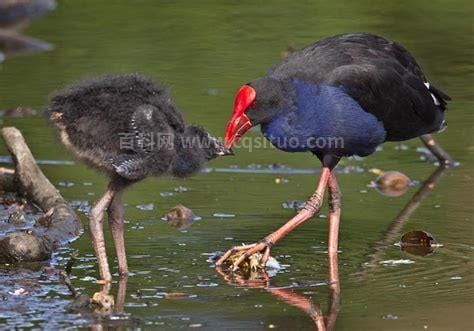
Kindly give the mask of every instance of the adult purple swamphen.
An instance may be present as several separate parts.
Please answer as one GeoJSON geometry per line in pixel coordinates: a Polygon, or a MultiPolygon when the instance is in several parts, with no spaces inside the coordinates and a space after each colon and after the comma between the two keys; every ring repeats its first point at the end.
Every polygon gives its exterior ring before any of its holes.
{"type": "Polygon", "coordinates": [[[237,269],[240,263],[253,253],[262,252],[261,266],[265,265],[270,253],[270,248],[292,230],[319,212],[326,187],[328,188],[330,209],[328,251],[337,252],[341,197],[334,169],[341,157],[353,155],[366,156],[372,154],[378,146],[386,141],[401,141],[420,136],[424,143],[443,164],[453,163],[451,157],[436,144],[429,134],[445,129],[444,113],[448,96],[428,82],[413,56],[399,43],[368,33],[354,33],[334,36],[316,42],[292,54],[280,63],[270,69],[266,77],[257,79],[241,87],[236,96],[233,114],[227,125],[225,141],[227,148],[231,148],[238,139],[253,126],[260,125],[262,133],[275,147],[288,152],[312,152],[322,163],[321,176],[315,192],[307,201],[304,208],[294,217],[277,230],[255,244],[234,247],[228,251],[215,263],[220,266],[234,251],[245,251],[233,264],[233,269],[237,269]]]}
{"type": "Polygon", "coordinates": [[[90,231],[99,266],[100,278],[105,281],[111,281],[111,276],[107,260],[103,230],[103,211],[107,210],[109,224],[115,244],[118,263],[119,275],[127,274],[128,270],[125,251],[124,234],[124,210],[122,200],[123,189],[148,176],[170,175],[177,177],[184,177],[194,174],[208,161],[218,156],[230,153],[221,142],[209,135],[203,128],[193,125],[186,125],[179,110],[172,102],[166,89],[156,84],[150,79],[138,74],[105,75],[82,81],[65,88],[52,96],[50,104],[45,111],[46,118],[58,129],[61,142],[76,155],[75,156],[89,165],[109,175],[110,183],[105,194],[89,211],[90,231]]]}

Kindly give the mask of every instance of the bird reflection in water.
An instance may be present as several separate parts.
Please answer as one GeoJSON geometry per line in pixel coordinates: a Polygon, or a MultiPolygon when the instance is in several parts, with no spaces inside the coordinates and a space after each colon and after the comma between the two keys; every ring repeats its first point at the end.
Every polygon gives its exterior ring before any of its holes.
{"type": "MultiPolygon", "coordinates": [[[[430,175],[428,179],[424,181],[422,185],[416,193],[411,198],[390,224],[381,239],[374,244],[368,256],[368,260],[363,264],[358,273],[361,276],[366,275],[367,271],[376,266],[383,256],[388,247],[398,241],[401,236],[400,232],[402,228],[406,223],[412,214],[421,204],[426,197],[433,191],[440,180],[449,168],[445,166],[441,165],[430,175]]],[[[403,247],[401,248],[409,253],[419,252],[415,255],[423,256],[434,251],[435,250],[428,246],[429,251],[423,250],[416,250],[412,249],[407,250],[403,247]]]]}
{"type": "Polygon", "coordinates": [[[5,57],[13,57],[19,55],[50,50],[53,48],[53,44],[37,39],[25,36],[22,33],[30,24],[34,20],[57,8],[55,0],[11,0],[7,1],[3,0],[0,3],[0,63],[5,57]]]}
{"type": "MultiPolygon", "coordinates": [[[[294,285],[283,287],[273,285],[266,271],[262,269],[256,269],[252,270],[247,274],[237,273],[221,267],[217,265],[216,270],[229,284],[242,287],[262,289],[275,296],[280,300],[303,311],[310,317],[314,324],[316,330],[323,331],[334,330],[337,317],[340,310],[340,286],[338,268],[338,259],[336,251],[328,254],[328,272],[329,303],[326,316],[325,317],[318,302],[312,302],[311,297],[296,292],[294,285]]],[[[302,286],[311,286],[311,284],[306,283],[302,286]]]]}
{"type": "Polygon", "coordinates": [[[127,321],[133,322],[133,319],[129,315],[125,314],[124,308],[127,289],[128,276],[121,276],[118,281],[118,287],[116,297],[112,296],[112,283],[108,282],[101,284],[101,290],[95,293],[92,300],[95,307],[94,312],[96,315],[96,322],[91,327],[92,330],[97,331],[101,331],[105,328],[106,329],[113,324],[118,324],[114,326],[126,326],[127,321]]]}

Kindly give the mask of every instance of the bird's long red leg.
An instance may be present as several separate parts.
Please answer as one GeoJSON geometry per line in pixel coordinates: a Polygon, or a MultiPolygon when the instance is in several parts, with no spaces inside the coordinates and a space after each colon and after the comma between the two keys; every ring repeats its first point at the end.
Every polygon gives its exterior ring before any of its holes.
{"type": "Polygon", "coordinates": [[[329,199],[328,197],[329,207],[329,217],[328,252],[330,253],[338,251],[338,239],[341,209],[342,195],[337,181],[335,172],[333,171],[330,176],[328,182],[328,191],[329,199]]]}
{"type": "Polygon", "coordinates": [[[128,274],[128,269],[125,249],[124,232],[124,208],[122,200],[123,189],[116,193],[107,211],[108,213],[109,228],[110,228],[114,242],[118,263],[119,274],[123,276],[128,274]]]}
{"type": "Polygon", "coordinates": [[[114,311],[117,313],[123,313],[124,311],[124,306],[126,297],[127,287],[128,277],[129,276],[125,275],[121,277],[120,277],[118,281],[118,285],[117,296],[115,302],[114,311]]]}
{"type": "Polygon", "coordinates": [[[337,252],[328,252],[328,259],[329,281],[329,287],[330,295],[329,300],[328,311],[326,319],[326,330],[331,331],[335,329],[336,320],[340,310],[340,286],[338,268],[338,257],[337,252]]]}
{"type": "Polygon", "coordinates": [[[442,165],[454,165],[454,159],[436,142],[430,134],[426,134],[419,137],[424,144],[433,154],[438,160],[441,166],[442,165]]]}
{"type": "Polygon", "coordinates": [[[102,280],[107,281],[111,281],[111,276],[107,258],[103,228],[103,222],[104,212],[110,205],[117,191],[116,185],[112,181],[109,185],[107,190],[101,198],[91,209],[89,213],[89,226],[95,252],[99,268],[99,273],[102,280]]]}
{"type": "Polygon", "coordinates": [[[229,250],[216,262],[216,266],[221,266],[230,255],[237,251],[246,250],[233,264],[233,269],[237,269],[240,264],[247,258],[256,252],[263,251],[263,257],[260,264],[264,267],[269,256],[269,252],[272,245],[278,242],[294,229],[318,213],[321,207],[324,194],[332,169],[337,161],[335,162],[327,162],[331,165],[324,165],[321,172],[321,176],[315,193],[310,197],[301,211],[286,223],[274,232],[270,234],[258,243],[246,246],[235,247],[229,250]]]}
{"type": "Polygon", "coordinates": [[[281,300],[291,305],[300,309],[309,315],[313,321],[315,326],[315,330],[320,331],[326,331],[326,328],[323,314],[319,305],[320,304],[314,304],[311,299],[301,294],[297,293],[290,289],[267,287],[266,291],[276,296],[281,300]]]}
{"type": "Polygon", "coordinates": [[[338,268],[338,238],[340,221],[342,197],[340,189],[337,181],[335,172],[333,171],[328,181],[329,223],[328,246],[328,266],[329,280],[330,300],[328,312],[326,320],[326,329],[329,331],[335,329],[335,322],[340,309],[340,288],[338,268]]]}

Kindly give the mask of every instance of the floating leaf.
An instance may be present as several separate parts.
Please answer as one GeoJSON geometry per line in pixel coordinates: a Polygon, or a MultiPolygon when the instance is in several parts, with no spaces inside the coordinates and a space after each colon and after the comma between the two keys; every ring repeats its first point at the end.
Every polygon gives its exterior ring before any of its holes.
{"type": "Polygon", "coordinates": [[[402,237],[400,242],[400,246],[402,250],[414,255],[424,256],[433,252],[437,248],[441,246],[438,242],[433,235],[425,231],[419,230],[406,232],[402,237]]]}
{"type": "Polygon", "coordinates": [[[393,197],[397,197],[403,195],[408,189],[411,185],[411,180],[407,176],[400,172],[396,171],[388,171],[384,172],[378,176],[374,183],[374,187],[381,193],[385,195],[393,197]]]}

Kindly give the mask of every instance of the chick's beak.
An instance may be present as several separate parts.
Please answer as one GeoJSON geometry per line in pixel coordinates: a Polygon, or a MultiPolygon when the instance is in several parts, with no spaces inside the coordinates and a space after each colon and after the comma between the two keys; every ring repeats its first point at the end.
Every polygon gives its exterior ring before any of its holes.
{"type": "Polygon", "coordinates": [[[215,146],[216,152],[214,153],[218,156],[234,155],[233,151],[225,146],[225,144],[221,142],[222,141],[216,139],[215,142],[215,146]]]}

